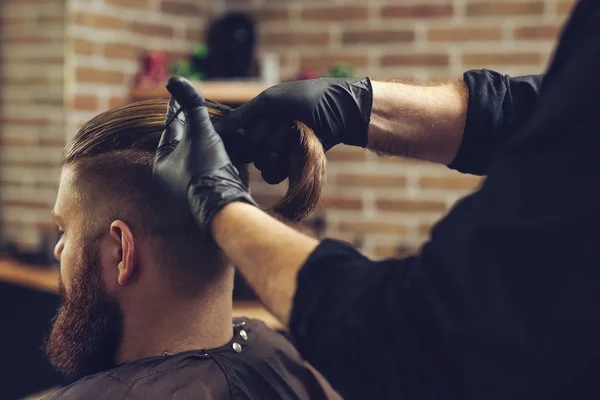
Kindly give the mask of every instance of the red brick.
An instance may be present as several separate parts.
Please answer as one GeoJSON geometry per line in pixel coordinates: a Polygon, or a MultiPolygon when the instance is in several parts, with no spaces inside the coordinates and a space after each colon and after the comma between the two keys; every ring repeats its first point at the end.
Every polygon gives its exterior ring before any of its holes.
{"type": "Polygon", "coordinates": [[[110,71],[92,68],[84,67],[80,67],[76,69],[76,81],[79,82],[91,83],[110,84],[123,84],[125,81],[125,76],[122,72],[116,71],[110,71]]]}
{"type": "Polygon", "coordinates": [[[432,226],[431,224],[424,224],[419,226],[419,234],[423,236],[428,236],[431,234],[432,226]]]}
{"type": "Polygon", "coordinates": [[[2,40],[4,44],[9,44],[30,45],[40,45],[49,44],[58,40],[58,39],[47,37],[32,35],[18,35],[14,36],[4,36],[2,40]]]}
{"type": "Polygon", "coordinates": [[[362,199],[358,198],[338,197],[324,197],[320,199],[319,204],[320,207],[325,209],[350,210],[360,210],[363,208],[363,204],[362,199]]]}
{"type": "MultiPolygon", "coordinates": [[[[203,42],[204,40],[205,30],[203,29],[192,28],[188,27],[185,31],[185,39],[196,43],[203,42]]],[[[189,55],[188,53],[188,57],[189,59],[189,55]]]]}
{"type": "Polygon", "coordinates": [[[277,55],[279,63],[280,68],[286,68],[291,66],[291,59],[290,55],[282,53],[281,53],[277,55]]]}
{"type": "MultiPolygon", "coordinates": [[[[312,4],[321,6],[326,3],[331,3],[336,1],[333,0],[302,0],[302,4],[305,5],[312,4]]],[[[262,1],[268,4],[275,4],[279,6],[283,4],[291,4],[295,2],[297,0],[264,0],[262,1]]]]}
{"type": "Polygon", "coordinates": [[[542,58],[540,53],[534,52],[516,52],[512,53],[471,53],[463,54],[462,59],[463,66],[474,67],[472,66],[489,67],[495,65],[537,65],[541,64],[542,58]]]}
{"type": "Polygon", "coordinates": [[[378,199],[376,202],[377,209],[381,211],[406,212],[410,213],[429,212],[442,212],[446,210],[446,205],[443,201],[416,199],[378,199]]]}
{"type": "Polygon", "coordinates": [[[562,15],[567,15],[571,13],[576,2],[576,0],[569,0],[565,1],[559,1],[556,5],[556,10],[557,14],[562,15]]]}
{"type": "Polygon", "coordinates": [[[51,98],[47,98],[42,96],[40,97],[36,97],[32,98],[32,100],[31,104],[34,105],[38,105],[57,106],[64,106],[64,102],[62,98],[63,97],[51,98]]]}
{"type": "Polygon", "coordinates": [[[73,100],[73,106],[75,110],[82,111],[95,111],[98,107],[98,100],[96,96],[88,95],[76,95],[73,100]]]}
{"type": "Polygon", "coordinates": [[[66,144],[65,143],[64,139],[52,138],[41,137],[39,140],[39,144],[40,146],[49,147],[62,147],[66,144]]]}
{"type": "Polygon", "coordinates": [[[106,0],[107,3],[111,5],[141,9],[148,9],[150,5],[149,1],[147,0],[106,0]]]}
{"type": "Polygon", "coordinates": [[[164,0],[161,5],[161,9],[164,13],[171,14],[187,16],[196,16],[205,14],[206,12],[199,1],[192,2],[190,1],[186,2],[178,1],[164,0]]]}
{"type": "MultiPolygon", "coordinates": [[[[56,182],[41,182],[37,181],[39,182],[32,182],[28,184],[30,186],[35,188],[50,189],[54,189],[58,188],[56,182]]],[[[23,183],[5,179],[0,179],[0,186],[3,187],[21,187],[23,183]]],[[[60,147],[64,147],[64,144],[60,147]]]]}
{"type": "Polygon", "coordinates": [[[0,137],[0,145],[3,147],[30,147],[36,144],[35,138],[12,137],[0,137]]]}
{"type": "MultiPolygon", "coordinates": [[[[65,61],[64,56],[60,55],[52,56],[25,56],[11,55],[4,60],[4,64],[21,64],[19,65],[35,63],[37,65],[44,65],[44,67],[53,67],[65,65],[64,64],[65,61]]],[[[8,47],[4,49],[8,51],[8,47]]]]}
{"type": "Polygon", "coordinates": [[[227,10],[239,8],[245,8],[243,9],[251,8],[248,6],[251,6],[252,0],[224,0],[224,8],[227,10]]]}
{"type": "Polygon", "coordinates": [[[189,61],[190,56],[189,52],[173,52],[168,54],[168,57],[169,65],[171,65],[177,62],[182,61],[189,61]]]}
{"type": "Polygon", "coordinates": [[[2,200],[0,203],[2,206],[9,207],[11,206],[29,209],[41,209],[48,208],[52,206],[52,201],[46,201],[40,200],[38,201],[34,200],[30,200],[20,199],[18,200],[2,200]]]}
{"type": "Polygon", "coordinates": [[[351,21],[364,20],[368,19],[369,11],[368,7],[360,6],[340,6],[336,7],[321,7],[307,8],[302,10],[301,17],[303,20],[312,21],[321,21],[325,22],[342,21],[351,21]]]}
{"type": "Polygon", "coordinates": [[[155,37],[172,38],[174,33],[173,27],[167,25],[147,23],[134,22],[132,25],[132,32],[149,37],[155,37]]]}
{"type": "Polygon", "coordinates": [[[65,17],[62,15],[53,16],[51,15],[40,15],[37,17],[37,21],[38,25],[53,25],[55,26],[60,25],[64,25],[65,23],[65,17]]]}
{"type": "Polygon", "coordinates": [[[94,52],[94,43],[90,41],[83,39],[77,38],[73,40],[73,45],[75,52],[75,54],[80,55],[92,55],[94,52]]]}
{"type": "Polygon", "coordinates": [[[450,4],[431,4],[429,5],[393,5],[383,6],[380,11],[380,16],[383,18],[408,18],[412,19],[419,18],[441,18],[453,16],[453,6],[450,4]]]}
{"type": "Polygon", "coordinates": [[[367,67],[369,62],[367,54],[351,54],[346,52],[346,53],[333,54],[329,53],[318,56],[302,56],[300,60],[300,68],[329,68],[338,63],[347,63],[354,67],[367,67]]]}
{"type": "Polygon", "coordinates": [[[344,233],[347,232],[357,234],[397,234],[404,235],[408,233],[408,228],[402,224],[390,222],[368,221],[340,221],[339,230],[344,233]]]}
{"type": "Polygon", "coordinates": [[[342,146],[338,146],[333,149],[327,152],[326,155],[329,162],[335,162],[358,161],[364,161],[366,158],[366,150],[355,147],[342,146]]]}
{"type": "Polygon", "coordinates": [[[444,67],[449,65],[449,55],[442,53],[407,53],[405,54],[389,54],[381,56],[380,65],[384,67],[397,66],[421,66],[444,67]]]}
{"type": "Polygon", "coordinates": [[[360,30],[346,31],[342,33],[342,40],[343,44],[375,44],[398,43],[405,43],[414,41],[415,35],[412,30],[367,29],[365,30],[360,30]]]}
{"type": "Polygon", "coordinates": [[[117,107],[123,105],[127,103],[125,98],[119,97],[114,97],[114,96],[109,98],[109,108],[112,108],[117,107]]]}
{"type": "Polygon", "coordinates": [[[467,4],[467,16],[471,17],[484,16],[508,16],[539,15],[544,13],[544,1],[503,1],[489,1],[467,4]]]}
{"type": "Polygon", "coordinates": [[[419,186],[424,189],[460,190],[473,190],[478,187],[482,179],[478,177],[466,175],[462,175],[460,176],[424,176],[419,179],[419,186]]]}
{"type": "Polygon", "coordinates": [[[141,49],[137,46],[129,44],[123,43],[104,43],[104,56],[107,58],[111,58],[133,60],[137,61],[140,57],[141,49]]]}
{"type": "Polygon", "coordinates": [[[290,9],[286,8],[271,8],[273,7],[265,8],[264,7],[251,10],[251,14],[257,22],[278,21],[285,21],[290,19],[291,14],[290,9]]]}
{"type": "Polygon", "coordinates": [[[489,41],[502,40],[503,32],[501,27],[477,28],[451,27],[446,28],[430,28],[427,35],[429,42],[461,42],[484,41],[489,41]]]}
{"type": "Polygon", "coordinates": [[[59,165],[59,161],[58,159],[54,161],[33,160],[11,161],[3,161],[3,165],[12,167],[33,168],[51,168],[55,167],[59,165]]]}
{"type": "Polygon", "coordinates": [[[519,40],[551,40],[553,41],[557,39],[561,31],[561,26],[553,25],[543,25],[539,26],[520,27],[515,30],[515,38],[519,40]]]}
{"type": "Polygon", "coordinates": [[[261,35],[260,41],[262,45],[269,46],[328,46],[331,39],[329,32],[307,32],[305,33],[293,32],[272,33],[268,33],[261,35]]]}
{"type": "Polygon", "coordinates": [[[120,19],[120,18],[112,16],[93,13],[79,12],[75,14],[75,23],[78,25],[95,28],[109,30],[123,30],[129,28],[129,23],[120,19]]]}
{"type": "Polygon", "coordinates": [[[4,117],[0,119],[0,123],[8,125],[31,126],[45,126],[49,121],[45,118],[31,117],[27,118],[11,117],[4,117]]]}
{"type": "Polygon", "coordinates": [[[367,187],[371,188],[376,187],[401,188],[406,186],[406,177],[401,175],[387,175],[364,173],[343,173],[345,174],[340,174],[331,179],[330,184],[343,187],[367,187]]]}
{"type": "Polygon", "coordinates": [[[0,15],[0,27],[8,26],[21,25],[29,23],[32,20],[28,17],[24,16],[10,16],[0,15]]]}
{"type": "Polygon", "coordinates": [[[47,85],[54,84],[59,84],[60,82],[53,78],[45,76],[23,77],[5,76],[0,79],[0,84],[7,84],[17,86],[47,85]]]}

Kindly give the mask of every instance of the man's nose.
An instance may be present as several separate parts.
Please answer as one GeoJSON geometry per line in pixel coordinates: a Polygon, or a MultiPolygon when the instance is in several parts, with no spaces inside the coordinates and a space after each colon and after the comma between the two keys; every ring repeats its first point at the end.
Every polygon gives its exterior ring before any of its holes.
{"type": "Polygon", "coordinates": [[[62,252],[63,246],[62,241],[62,237],[57,243],[54,248],[54,255],[57,261],[60,262],[60,257],[62,252]]]}

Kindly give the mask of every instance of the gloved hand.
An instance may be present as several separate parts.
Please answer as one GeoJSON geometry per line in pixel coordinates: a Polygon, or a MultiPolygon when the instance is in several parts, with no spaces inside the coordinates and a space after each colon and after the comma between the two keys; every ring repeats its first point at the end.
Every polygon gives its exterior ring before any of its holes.
{"type": "Polygon", "coordinates": [[[367,135],[373,99],[371,82],[368,77],[361,79],[333,79],[325,78],[281,84],[268,89],[249,102],[234,110],[215,124],[215,129],[227,139],[228,150],[236,154],[245,153],[244,159],[254,161],[256,167],[263,172],[263,176],[268,183],[277,184],[288,176],[287,163],[289,148],[290,127],[293,121],[301,121],[311,128],[320,139],[326,152],[339,143],[356,146],[365,147],[368,141],[367,135]],[[230,145],[238,148],[229,149],[230,145]],[[235,139],[230,139],[233,134],[235,139]]]}
{"type": "Polygon", "coordinates": [[[167,113],[167,124],[157,149],[153,169],[155,179],[181,202],[188,204],[199,227],[208,234],[210,233],[210,223],[215,214],[226,205],[235,201],[242,201],[256,205],[241,180],[238,171],[233,165],[218,134],[213,127],[202,95],[184,78],[171,77],[166,86],[171,95],[167,113]],[[181,105],[184,112],[177,114],[181,105]]]}

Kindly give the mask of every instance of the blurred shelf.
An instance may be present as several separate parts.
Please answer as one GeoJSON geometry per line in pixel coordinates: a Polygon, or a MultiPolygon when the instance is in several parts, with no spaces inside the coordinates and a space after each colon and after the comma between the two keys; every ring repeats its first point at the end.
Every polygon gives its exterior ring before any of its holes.
{"type": "MultiPolygon", "coordinates": [[[[205,98],[215,102],[241,104],[250,100],[269,87],[263,83],[259,82],[221,81],[201,81],[193,83],[202,91],[205,98]]],[[[171,96],[163,85],[158,87],[143,88],[134,88],[130,94],[130,100],[134,101],[138,101],[156,98],[162,98],[171,96]]]]}
{"type": "Polygon", "coordinates": [[[58,293],[58,283],[59,271],[53,267],[42,267],[22,264],[10,259],[0,259],[0,282],[10,283],[31,288],[37,290],[52,293],[58,293]]]}
{"type": "MultiPolygon", "coordinates": [[[[41,291],[52,293],[58,293],[58,287],[59,271],[53,267],[41,267],[23,264],[10,259],[0,259],[0,282],[4,282],[22,286],[41,291]]],[[[239,317],[243,316],[249,318],[261,320],[273,329],[278,330],[283,329],[283,325],[257,301],[253,300],[247,300],[243,301],[234,301],[233,308],[233,317],[239,317]]]]}

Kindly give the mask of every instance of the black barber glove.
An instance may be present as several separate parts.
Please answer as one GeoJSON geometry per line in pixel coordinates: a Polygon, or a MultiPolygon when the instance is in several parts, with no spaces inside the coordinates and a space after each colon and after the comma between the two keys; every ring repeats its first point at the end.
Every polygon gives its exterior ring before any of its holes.
{"type": "Polygon", "coordinates": [[[373,99],[371,82],[368,77],[361,79],[333,79],[325,78],[287,83],[275,86],[266,90],[249,102],[234,110],[215,124],[215,129],[225,137],[236,136],[236,140],[227,139],[228,150],[237,154],[246,152],[243,158],[254,162],[256,167],[262,171],[264,180],[272,184],[279,183],[287,177],[290,128],[293,121],[301,121],[310,127],[320,139],[326,152],[339,143],[356,146],[365,147],[368,141],[367,135],[373,99]],[[229,150],[232,145],[238,148],[229,150]]]}
{"type": "Polygon", "coordinates": [[[235,201],[242,201],[256,205],[241,180],[238,172],[231,162],[220,137],[213,127],[202,95],[186,80],[179,77],[171,77],[167,84],[167,89],[171,94],[167,114],[167,125],[163,133],[156,153],[153,171],[156,180],[180,201],[188,204],[197,223],[204,232],[210,233],[210,223],[215,214],[226,205],[235,201]],[[183,113],[176,114],[181,106],[183,113]]]}

